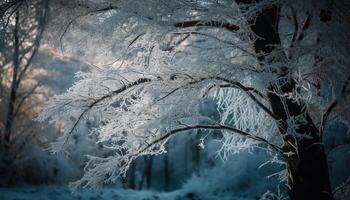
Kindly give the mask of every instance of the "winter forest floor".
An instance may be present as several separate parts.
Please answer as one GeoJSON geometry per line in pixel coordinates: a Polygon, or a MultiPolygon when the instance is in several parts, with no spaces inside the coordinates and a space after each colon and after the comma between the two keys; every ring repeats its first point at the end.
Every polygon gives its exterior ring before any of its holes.
{"type": "Polygon", "coordinates": [[[219,196],[213,196],[199,197],[192,193],[187,193],[181,190],[177,190],[172,192],[162,192],[162,193],[150,191],[137,191],[129,190],[117,189],[110,187],[103,187],[105,188],[91,190],[85,189],[74,192],[65,187],[59,186],[28,186],[26,187],[0,188],[0,199],[3,200],[59,200],[63,199],[68,200],[220,200],[251,200],[256,199],[251,197],[219,196]]]}

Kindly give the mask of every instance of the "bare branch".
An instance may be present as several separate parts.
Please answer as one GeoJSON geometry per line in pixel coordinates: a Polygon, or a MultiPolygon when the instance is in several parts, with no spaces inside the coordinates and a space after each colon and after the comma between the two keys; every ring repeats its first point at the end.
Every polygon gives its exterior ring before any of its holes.
{"type": "Polygon", "coordinates": [[[16,117],[19,111],[26,99],[30,97],[41,84],[39,81],[38,83],[33,86],[31,90],[24,95],[19,102],[14,113],[14,117],[16,117]]]}
{"type": "Polygon", "coordinates": [[[302,31],[298,37],[298,39],[296,40],[301,41],[304,37],[304,33],[309,27],[311,23],[312,16],[310,15],[309,14],[306,20],[305,19],[302,29],[302,31]]]}
{"type": "Polygon", "coordinates": [[[19,85],[24,75],[29,68],[33,58],[34,58],[35,55],[38,49],[38,44],[37,47],[35,47],[30,57],[27,61],[26,65],[24,66],[22,70],[18,76],[16,83],[17,84],[19,85]]]}
{"type": "Polygon", "coordinates": [[[292,39],[292,46],[293,44],[296,40],[298,33],[298,22],[296,14],[294,12],[293,16],[294,26],[294,31],[292,39]]]}

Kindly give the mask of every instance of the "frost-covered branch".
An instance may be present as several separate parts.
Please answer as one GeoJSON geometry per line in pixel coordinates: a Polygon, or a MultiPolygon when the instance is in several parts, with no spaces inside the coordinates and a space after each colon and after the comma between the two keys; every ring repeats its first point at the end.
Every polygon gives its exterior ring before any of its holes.
{"type": "Polygon", "coordinates": [[[59,39],[61,46],[61,50],[63,53],[63,50],[62,41],[69,28],[71,27],[73,23],[77,21],[78,19],[88,15],[104,12],[105,12],[118,9],[118,7],[112,5],[108,5],[108,6],[100,8],[96,8],[92,9],[88,7],[87,8],[88,10],[76,16],[68,22],[59,38],[59,39]]]}
{"type": "MultiPolygon", "coordinates": [[[[111,97],[119,94],[125,91],[126,90],[141,84],[146,83],[152,81],[151,79],[147,78],[140,78],[140,79],[125,85],[117,90],[111,92],[95,100],[84,109],[82,113],[78,116],[78,118],[71,129],[68,134],[69,135],[73,132],[81,120],[88,111],[100,102],[111,97]]],[[[67,138],[68,140],[68,137],[67,138]]]]}
{"type": "Polygon", "coordinates": [[[282,153],[282,148],[277,145],[272,143],[265,139],[259,136],[253,135],[249,133],[229,126],[219,124],[217,125],[192,125],[186,126],[182,128],[178,128],[170,131],[161,137],[155,140],[150,143],[144,148],[139,151],[139,153],[141,153],[145,151],[154,145],[165,140],[171,136],[175,135],[175,134],[192,130],[196,130],[200,129],[207,130],[221,130],[230,132],[234,134],[235,133],[250,139],[266,144],[272,148],[278,153],[282,153]]]}
{"type": "Polygon", "coordinates": [[[225,22],[213,21],[207,21],[191,20],[193,21],[189,21],[177,22],[173,25],[178,28],[198,27],[205,26],[203,27],[208,27],[223,28],[229,31],[234,32],[238,31],[240,28],[240,27],[234,24],[225,22]]]}

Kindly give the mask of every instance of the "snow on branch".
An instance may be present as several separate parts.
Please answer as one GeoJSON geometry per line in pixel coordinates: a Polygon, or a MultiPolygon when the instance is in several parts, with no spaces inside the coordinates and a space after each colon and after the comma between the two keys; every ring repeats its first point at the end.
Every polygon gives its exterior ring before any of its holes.
{"type": "Polygon", "coordinates": [[[178,28],[198,27],[202,26],[220,28],[225,28],[226,30],[234,32],[239,30],[240,28],[240,27],[234,24],[229,23],[225,22],[213,21],[206,21],[192,20],[193,21],[189,21],[177,22],[173,25],[178,28]]]}
{"type": "Polygon", "coordinates": [[[166,134],[150,143],[144,148],[139,151],[141,153],[145,151],[154,145],[157,144],[162,141],[177,133],[182,132],[193,130],[201,129],[206,130],[218,130],[227,131],[232,133],[236,133],[247,138],[263,143],[269,146],[273,149],[278,153],[282,153],[282,148],[277,145],[270,142],[264,138],[263,138],[259,136],[253,135],[249,133],[229,126],[219,124],[217,125],[192,125],[181,128],[179,128],[172,130],[166,134]]]}

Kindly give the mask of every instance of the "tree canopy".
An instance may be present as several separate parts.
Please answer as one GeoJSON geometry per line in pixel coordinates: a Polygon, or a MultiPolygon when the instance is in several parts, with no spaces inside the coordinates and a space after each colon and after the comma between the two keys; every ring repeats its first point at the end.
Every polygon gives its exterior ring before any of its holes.
{"type": "MultiPolygon", "coordinates": [[[[63,151],[73,143],[71,139],[85,123],[96,119],[100,125],[90,133],[98,135],[98,141],[113,151],[113,155],[106,157],[89,157],[84,176],[72,186],[92,186],[116,181],[120,175],[124,175],[133,160],[140,156],[166,153],[165,143],[175,134],[191,134],[191,130],[206,130],[207,134],[220,134],[221,149],[216,153],[223,158],[245,149],[255,147],[264,148],[286,165],[286,169],[280,172],[281,180],[288,180],[290,187],[300,191],[299,180],[315,177],[314,173],[308,176],[302,162],[315,162],[310,159],[320,151],[318,163],[324,163],[324,149],[315,146],[322,144],[322,137],[326,126],[334,120],[340,120],[348,124],[349,117],[348,98],[350,75],[349,44],[349,28],[347,19],[342,12],[337,12],[337,4],[331,1],[276,1],[272,0],[250,1],[209,0],[203,1],[180,0],[172,1],[136,0],[132,1],[89,1],[85,4],[79,4],[82,8],[81,13],[67,22],[60,39],[62,51],[91,57],[92,66],[89,71],[76,74],[77,81],[66,93],[53,97],[39,117],[40,121],[48,120],[54,124],[64,124],[64,134],[50,147],[53,152],[63,151]],[[115,60],[106,60],[98,46],[99,42],[111,49],[116,56],[115,60]],[[206,111],[207,99],[216,104],[216,116],[206,111]],[[102,32],[101,36],[92,38],[94,30],[102,32]],[[82,39],[72,43],[78,34],[82,39]]],[[[322,176],[320,186],[304,186],[314,193],[320,187],[331,197],[327,175],[322,176]]],[[[326,164],[322,169],[315,171],[324,173],[327,169],[326,164]]],[[[205,147],[205,136],[200,146],[205,147]]],[[[293,198],[298,199],[296,194],[291,192],[293,198]]]]}

